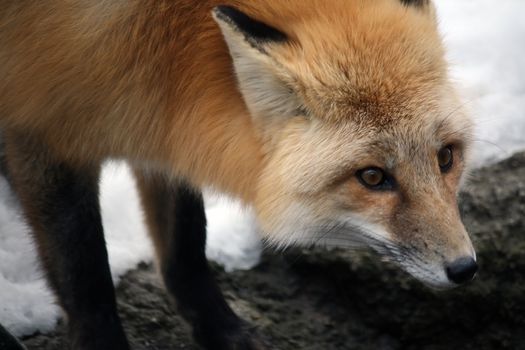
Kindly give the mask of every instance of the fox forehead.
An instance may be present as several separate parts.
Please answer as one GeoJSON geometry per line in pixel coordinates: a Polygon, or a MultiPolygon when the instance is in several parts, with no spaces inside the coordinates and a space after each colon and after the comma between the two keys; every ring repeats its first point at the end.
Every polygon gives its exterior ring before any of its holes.
{"type": "Polygon", "coordinates": [[[296,20],[290,20],[290,16],[284,16],[286,22],[275,24],[291,38],[288,44],[276,46],[272,52],[290,75],[288,83],[299,95],[307,110],[319,118],[332,121],[338,121],[350,118],[362,122],[388,125],[392,118],[410,117],[416,114],[412,110],[424,103],[432,103],[435,98],[435,91],[447,82],[444,53],[434,17],[421,9],[404,6],[399,0],[363,0],[337,1],[306,1],[297,6],[296,20]],[[312,12],[312,7],[318,7],[316,12],[312,12]]]}

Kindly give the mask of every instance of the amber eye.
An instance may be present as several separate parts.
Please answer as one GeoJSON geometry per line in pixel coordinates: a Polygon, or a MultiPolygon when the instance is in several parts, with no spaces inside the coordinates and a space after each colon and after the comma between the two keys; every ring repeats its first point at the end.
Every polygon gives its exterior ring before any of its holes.
{"type": "Polygon", "coordinates": [[[360,182],[366,187],[370,189],[377,190],[391,190],[394,186],[394,182],[393,178],[387,175],[382,169],[375,167],[369,167],[371,168],[366,168],[357,172],[357,176],[360,182]]]}
{"type": "Polygon", "coordinates": [[[444,147],[439,151],[437,155],[438,161],[439,166],[442,172],[447,172],[452,167],[453,163],[453,155],[452,146],[448,146],[444,147]]]}

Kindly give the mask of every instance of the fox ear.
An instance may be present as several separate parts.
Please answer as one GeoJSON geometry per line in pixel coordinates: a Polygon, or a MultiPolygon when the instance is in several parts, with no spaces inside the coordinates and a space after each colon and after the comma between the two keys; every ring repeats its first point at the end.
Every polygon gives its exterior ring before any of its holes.
{"type": "Polygon", "coordinates": [[[235,8],[227,6],[219,6],[214,8],[213,15],[221,30],[229,49],[240,90],[253,117],[264,117],[268,120],[297,113],[299,106],[296,95],[286,82],[288,74],[279,62],[277,57],[273,54],[273,50],[288,42],[288,36],[281,31],[262,22],[252,18],[235,8]]]}

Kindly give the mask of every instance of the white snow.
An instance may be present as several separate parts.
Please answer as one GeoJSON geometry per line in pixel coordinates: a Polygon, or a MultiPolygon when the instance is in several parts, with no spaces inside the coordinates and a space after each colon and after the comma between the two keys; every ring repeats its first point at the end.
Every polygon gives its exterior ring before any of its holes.
{"type": "MultiPolygon", "coordinates": [[[[5,179],[0,175],[0,323],[16,335],[27,335],[36,331],[45,332],[53,329],[60,314],[59,308],[55,305],[53,296],[45,284],[28,226],[24,222],[21,216],[19,206],[5,179]]],[[[147,237],[146,230],[133,177],[125,163],[111,162],[104,167],[101,184],[101,201],[102,215],[111,268],[114,281],[118,282],[119,277],[142,261],[152,261],[153,257],[152,245],[147,237]]],[[[224,265],[226,270],[251,268],[258,262],[261,249],[261,243],[254,229],[254,219],[249,209],[242,207],[238,202],[210,193],[206,193],[206,211],[208,223],[208,244],[206,252],[210,258],[224,265]]]]}
{"type": "Polygon", "coordinates": [[[52,330],[59,315],[59,309],[53,304],[54,300],[51,293],[46,287],[36,260],[36,253],[28,233],[28,228],[21,219],[16,201],[13,197],[5,179],[0,176],[0,323],[17,335],[28,334],[38,330],[44,332],[52,330]]]}
{"type": "Polygon", "coordinates": [[[478,126],[476,134],[477,163],[490,162],[510,156],[514,152],[525,148],[525,0],[504,0],[495,2],[490,0],[436,0],[441,25],[452,66],[452,74],[464,93],[467,106],[477,120],[478,126]]]}
{"type": "Polygon", "coordinates": [[[108,250],[110,264],[114,281],[118,282],[118,277],[141,261],[151,261],[153,254],[153,246],[147,237],[146,228],[140,206],[140,200],[135,185],[135,181],[126,165],[115,162],[106,165],[102,174],[102,180],[100,185],[101,195],[100,203],[101,203],[102,216],[108,250]]]}
{"type": "MultiPolygon", "coordinates": [[[[514,151],[525,148],[525,23],[522,19],[525,12],[525,1],[521,0],[436,0],[442,29],[449,51],[449,58],[453,65],[452,73],[464,92],[468,106],[479,122],[476,139],[478,152],[476,160],[478,165],[508,156],[514,151]]],[[[30,334],[36,331],[46,332],[53,328],[60,314],[58,307],[54,305],[52,296],[44,283],[27,227],[20,217],[18,206],[5,180],[0,177],[0,323],[18,335],[30,334]]],[[[121,164],[108,164],[103,173],[101,204],[113,276],[115,280],[139,261],[152,261],[152,247],[146,236],[133,179],[125,166],[121,164]]],[[[224,265],[229,270],[236,268],[250,268],[258,261],[261,245],[255,231],[254,218],[248,209],[243,209],[238,202],[207,194],[206,198],[209,234],[207,252],[208,256],[224,265]]]]}
{"type": "Polygon", "coordinates": [[[206,201],[206,214],[208,222],[207,239],[207,247],[206,251],[207,257],[223,265],[226,271],[230,271],[234,269],[248,269],[254,266],[258,262],[262,246],[261,241],[255,230],[255,218],[250,209],[242,206],[238,201],[215,194],[207,193],[205,197],[206,201]]]}

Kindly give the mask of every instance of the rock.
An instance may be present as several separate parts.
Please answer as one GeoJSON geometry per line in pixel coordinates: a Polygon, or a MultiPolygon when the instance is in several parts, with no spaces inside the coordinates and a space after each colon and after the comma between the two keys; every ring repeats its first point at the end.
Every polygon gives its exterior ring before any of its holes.
{"type": "MultiPolygon", "coordinates": [[[[314,350],[359,349],[390,350],[510,349],[517,350],[525,349],[525,234],[525,154],[521,153],[500,163],[477,170],[473,174],[467,188],[461,195],[461,211],[477,250],[480,270],[476,279],[467,286],[444,292],[430,290],[395,267],[381,261],[379,257],[368,252],[358,254],[335,250],[293,250],[285,253],[265,252],[261,264],[252,270],[226,273],[218,266],[214,266],[218,279],[229,302],[238,313],[258,327],[259,332],[273,350],[314,350]]],[[[197,349],[192,341],[189,329],[174,310],[151,265],[142,265],[125,275],[118,289],[119,306],[126,330],[135,350],[156,349],[197,349]]],[[[54,333],[47,335],[37,335],[23,339],[29,349],[63,350],[64,325],[54,333]]]]}
{"type": "Polygon", "coordinates": [[[18,342],[16,338],[9,333],[5,328],[0,325],[0,349],[5,350],[25,350],[25,347],[18,342]]]}

